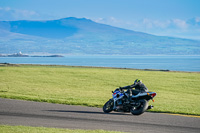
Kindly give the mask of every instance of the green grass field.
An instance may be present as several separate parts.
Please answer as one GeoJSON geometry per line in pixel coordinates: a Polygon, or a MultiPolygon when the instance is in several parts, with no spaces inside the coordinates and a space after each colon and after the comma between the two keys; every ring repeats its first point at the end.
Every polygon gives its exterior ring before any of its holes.
{"type": "Polygon", "coordinates": [[[1,133],[123,133],[121,132],[113,131],[97,130],[83,130],[75,129],[77,130],[68,129],[54,128],[38,127],[22,126],[12,126],[4,125],[0,125],[0,129],[1,133]]]}
{"type": "Polygon", "coordinates": [[[74,67],[64,66],[50,66],[28,65],[19,65],[17,66],[0,66],[0,97],[5,98],[19,99],[36,101],[56,103],[76,105],[81,105],[97,107],[102,107],[107,100],[111,98],[111,91],[120,86],[124,86],[132,84],[136,78],[142,79],[143,83],[147,86],[149,90],[157,92],[157,96],[155,98],[155,103],[151,102],[154,106],[153,112],[162,112],[184,114],[196,115],[200,115],[200,73],[174,72],[150,71],[137,70],[119,69],[97,68],[74,67]]]}

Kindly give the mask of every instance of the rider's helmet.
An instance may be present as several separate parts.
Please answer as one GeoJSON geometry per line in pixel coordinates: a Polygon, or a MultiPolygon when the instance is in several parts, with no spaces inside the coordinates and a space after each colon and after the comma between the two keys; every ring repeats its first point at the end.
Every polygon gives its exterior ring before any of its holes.
{"type": "Polygon", "coordinates": [[[139,79],[136,79],[134,82],[134,84],[141,83],[143,81],[139,79]]]}

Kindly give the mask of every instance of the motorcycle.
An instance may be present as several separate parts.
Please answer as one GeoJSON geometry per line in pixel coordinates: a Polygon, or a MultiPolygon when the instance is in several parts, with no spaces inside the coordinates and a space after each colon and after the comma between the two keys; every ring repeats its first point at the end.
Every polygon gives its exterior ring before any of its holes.
{"type": "Polygon", "coordinates": [[[134,115],[140,115],[146,111],[146,110],[154,108],[153,107],[152,105],[148,106],[149,99],[150,100],[152,100],[154,102],[153,98],[157,95],[156,92],[142,92],[144,93],[139,92],[138,94],[130,96],[128,93],[128,90],[124,92],[125,91],[119,91],[121,90],[117,88],[114,92],[112,91],[113,94],[112,95],[113,98],[112,98],[104,104],[103,109],[104,112],[106,113],[110,113],[111,111],[122,112],[130,112],[134,115]]]}

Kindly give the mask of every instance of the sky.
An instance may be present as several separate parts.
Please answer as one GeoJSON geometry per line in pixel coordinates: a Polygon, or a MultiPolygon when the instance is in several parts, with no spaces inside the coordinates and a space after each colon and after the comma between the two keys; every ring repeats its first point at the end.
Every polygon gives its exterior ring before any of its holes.
{"type": "Polygon", "coordinates": [[[0,0],[0,21],[27,20],[51,20],[69,17],[85,18],[90,19],[96,22],[106,24],[113,26],[127,29],[137,31],[143,32],[160,36],[165,36],[178,37],[183,38],[196,39],[200,40],[200,0],[0,0]]]}

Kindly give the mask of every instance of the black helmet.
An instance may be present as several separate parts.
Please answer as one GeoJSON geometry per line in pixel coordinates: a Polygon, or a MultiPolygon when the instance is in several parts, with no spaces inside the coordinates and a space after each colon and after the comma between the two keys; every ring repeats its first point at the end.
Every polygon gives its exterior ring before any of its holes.
{"type": "Polygon", "coordinates": [[[136,79],[134,82],[134,84],[141,82],[143,82],[139,79],[136,79]]]}

